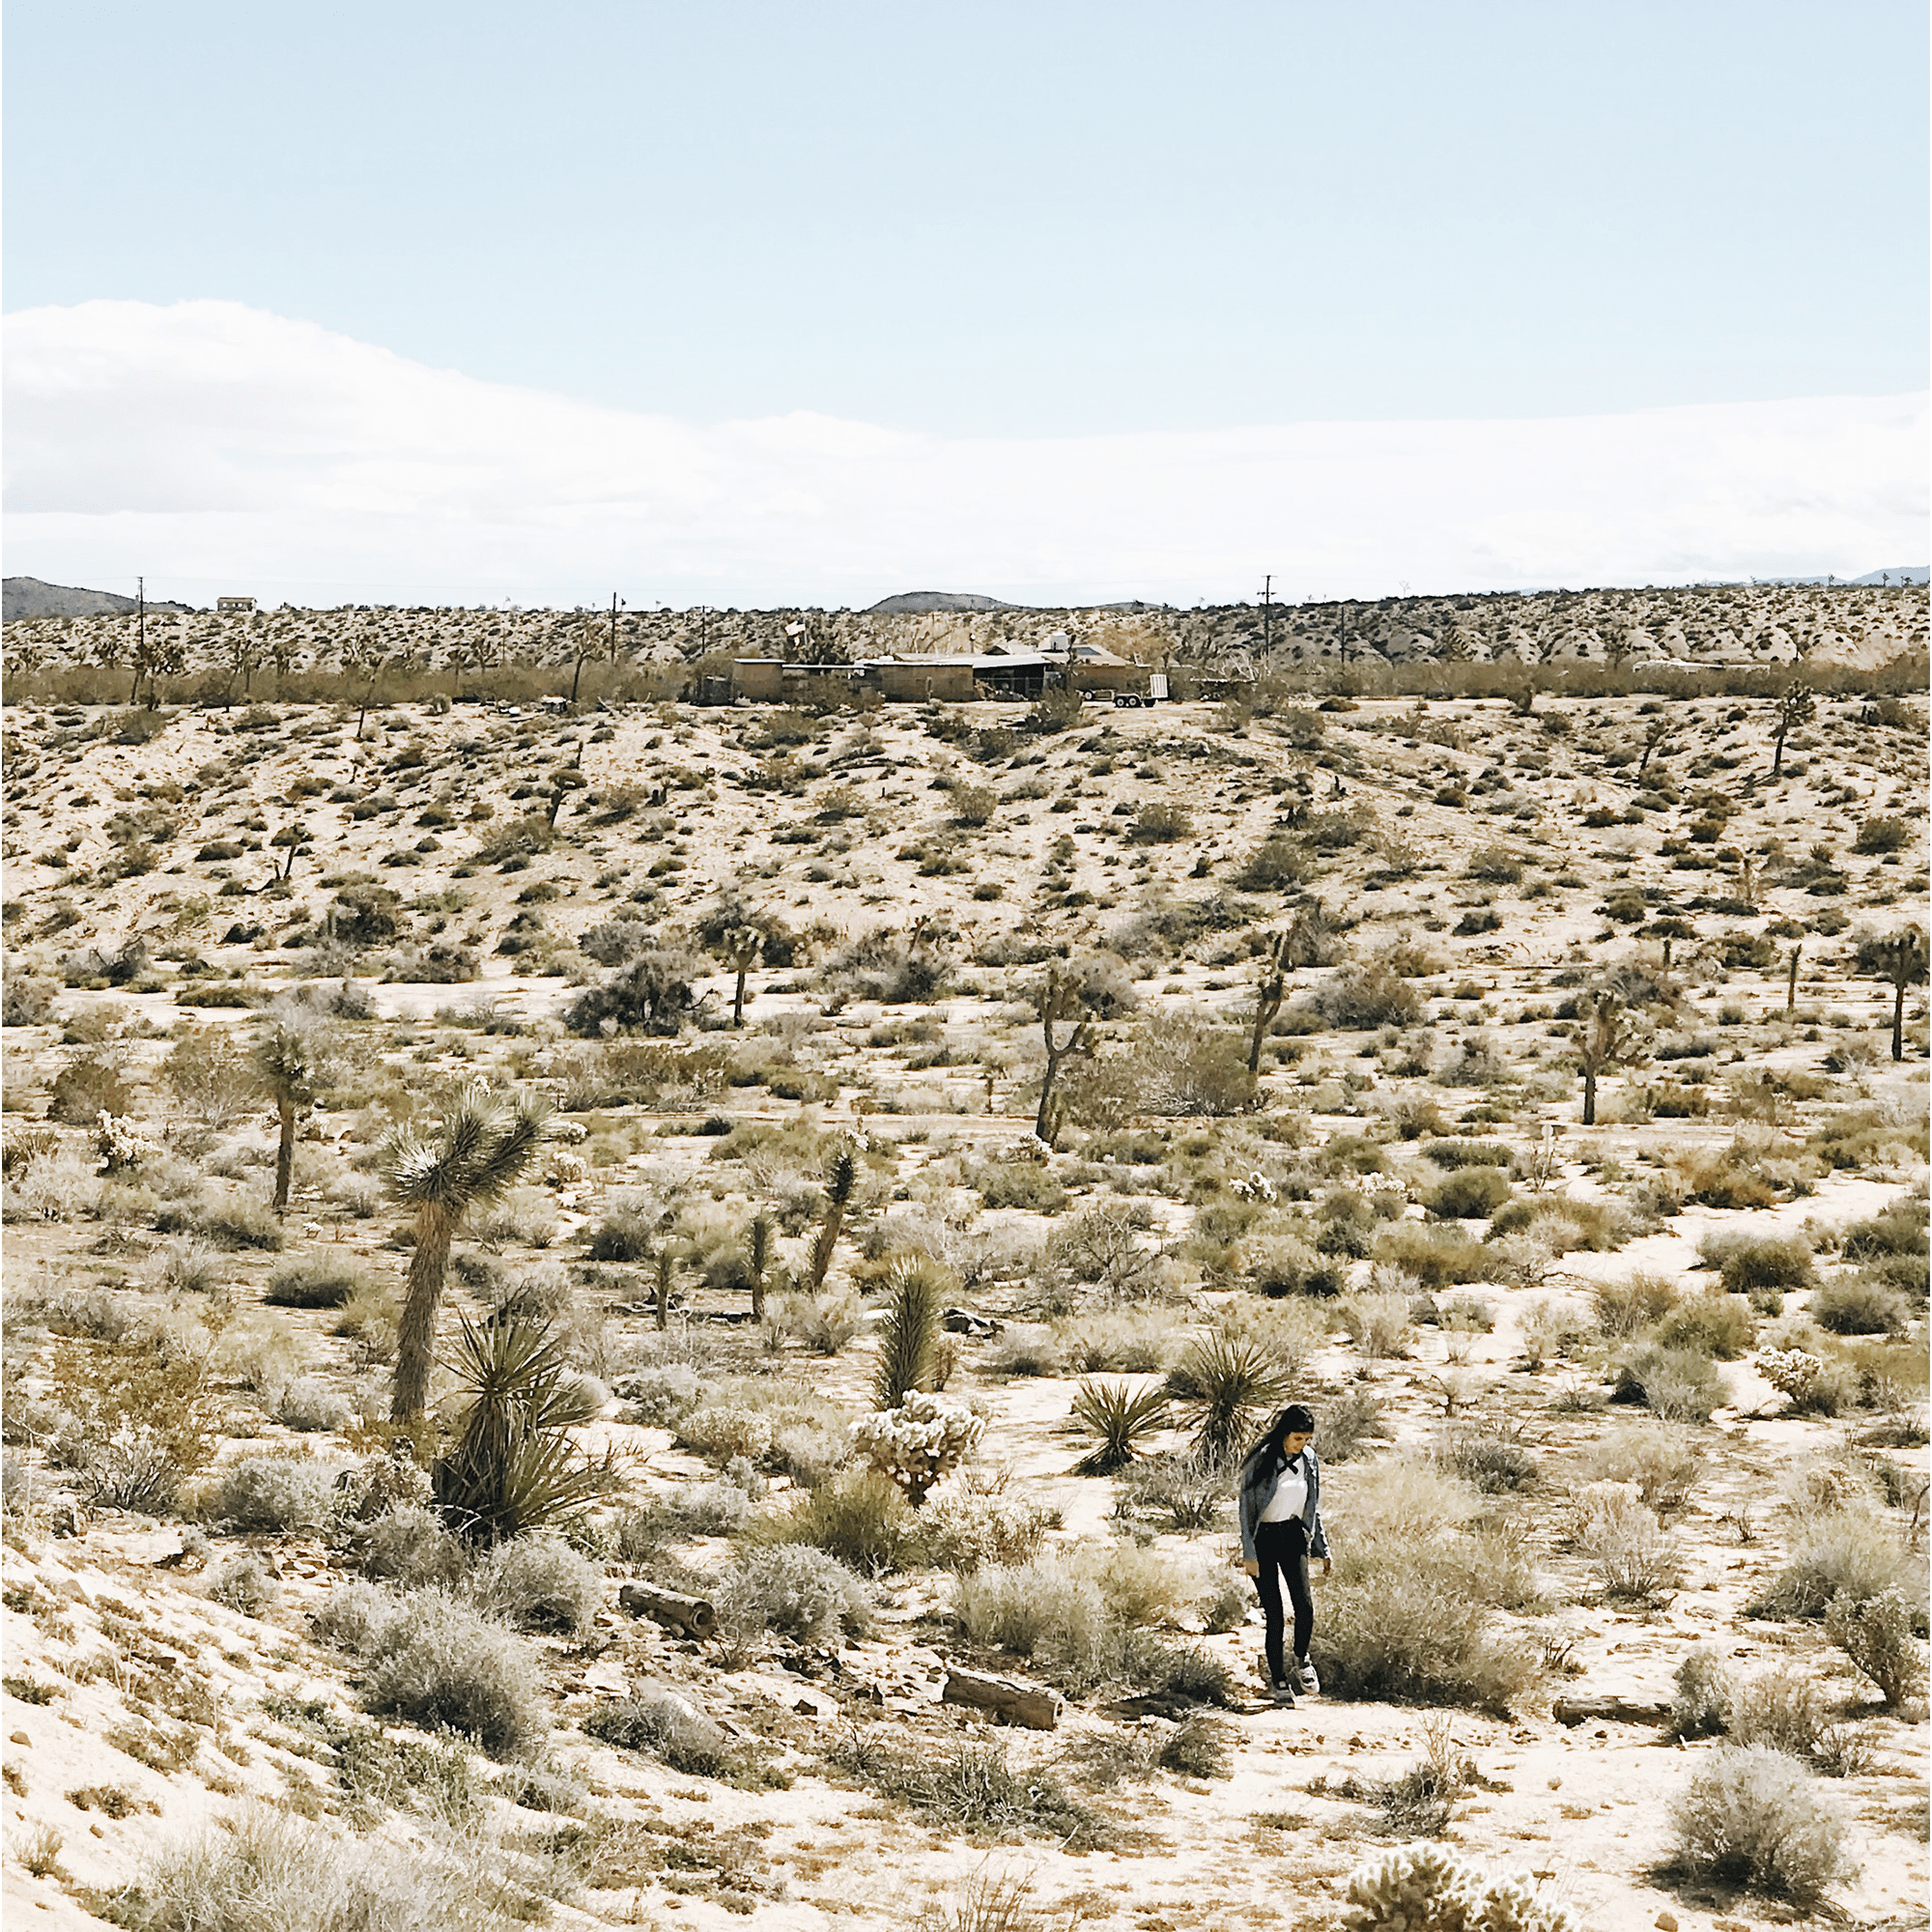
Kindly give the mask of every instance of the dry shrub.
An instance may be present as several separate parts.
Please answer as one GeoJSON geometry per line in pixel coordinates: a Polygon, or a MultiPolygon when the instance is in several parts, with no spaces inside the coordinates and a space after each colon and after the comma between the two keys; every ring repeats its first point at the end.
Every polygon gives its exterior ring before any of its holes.
{"type": "Polygon", "coordinates": [[[1339,1531],[1352,1547],[1374,1543],[1388,1550],[1438,1540],[1470,1521],[1481,1509],[1481,1496],[1470,1484],[1426,1461],[1399,1454],[1387,1456],[1351,1475],[1331,1508],[1339,1531]]]}
{"type": "Polygon", "coordinates": [[[1679,1292],[1674,1282],[1662,1275],[1636,1272],[1621,1281],[1595,1284],[1590,1292],[1601,1332],[1617,1340],[1632,1336],[1666,1316],[1679,1300],[1679,1292]]]}
{"type": "Polygon", "coordinates": [[[195,1839],[161,1849],[145,1861],[138,1879],[101,1902],[101,1915],[131,1932],[207,1932],[215,1927],[250,1928],[258,1932],[508,1932],[527,1923],[522,1889],[511,1877],[518,1862],[497,1846],[483,1848],[458,1839],[440,1850],[384,1839],[341,1837],[280,1811],[259,1806],[238,1822],[229,1820],[195,1839]]]}
{"type": "Polygon", "coordinates": [[[338,1482],[347,1465],[314,1459],[301,1452],[268,1452],[246,1455],[215,1470],[200,1496],[200,1514],[208,1520],[250,1531],[317,1532],[335,1520],[347,1497],[338,1482]]]}
{"type": "Polygon", "coordinates": [[[1895,1590],[1914,1605],[1916,1621],[1924,1626],[1925,1587],[1922,1563],[1912,1555],[1896,1533],[1880,1519],[1860,1508],[1844,1508],[1804,1520],[1790,1556],[1760,1598],[1750,1605],[1751,1613],[1773,1617],[1821,1618],[1836,1597],[1858,1605],[1895,1590]]]}
{"type": "Polygon", "coordinates": [[[1662,1422],[1638,1422],[1616,1427],[1583,1453],[1579,1466],[1585,1482],[1634,1484],[1644,1505],[1662,1514],[1683,1507],[1701,1471],[1703,1461],[1702,1449],[1681,1427],[1662,1422]]]}
{"type": "Polygon", "coordinates": [[[1888,1708],[1895,1707],[1922,1692],[1927,1679],[1926,1663],[1916,1634],[1914,1609],[1899,1590],[1889,1589],[1861,1601],[1844,1592],[1833,1596],[1824,1614],[1827,1634],[1879,1690],[1888,1708]]]}
{"type": "Polygon", "coordinates": [[[1465,1563],[1454,1550],[1432,1548],[1405,1552],[1398,1563],[1385,1546],[1344,1552],[1325,1590],[1312,1650],[1327,1694],[1345,1697],[1454,1706],[1505,1713],[1532,1693],[1541,1672],[1529,1648],[1491,1630],[1492,1609],[1472,1586],[1465,1563]]]}
{"type": "Polygon", "coordinates": [[[752,1545],[798,1543],[822,1550],[865,1577],[903,1568],[916,1550],[920,1533],[917,1515],[897,1486],[875,1470],[848,1470],[820,1485],[779,1514],[752,1519],[742,1535],[752,1545]]]}
{"type": "Polygon", "coordinates": [[[1827,1886],[1846,1869],[1843,1822],[1821,1797],[1802,1763],[1765,1746],[1719,1746],[1672,1805],[1673,1852],[1680,1864],[1695,1877],[1752,1888],[1787,1897],[1803,1907],[1816,1903],[1827,1886]]]}
{"type": "Polygon", "coordinates": [[[1039,1551],[1047,1532],[1059,1520],[1059,1512],[1044,1504],[1006,1496],[960,1493],[940,1497],[926,1504],[920,1518],[924,1548],[934,1564],[959,1574],[988,1565],[1016,1566],[1030,1562],[1039,1551]]]}
{"type": "Polygon", "coordinates": [[[770,1628],[801,1641],[835,1647],[847,1630],[862,1634],[870,1628],[872,1609],[870,1594],[857,1576],[821,1550],[798,1544],[782,1544],[748,1550],[717,1593],[720,1617],[739,1639],[770,1628]]]}
{"type": "Polygon", "coordinates": [[[474,1605],[487,1615],[521,1629],[581,1634],[590,1628],[603,1598],[603,1573],[568,1544],[553,1535],[530,1535],[511,1539],[497,1546],[478,1564],[469,1580],[468,1595],[474,1605]]]}
{"type": "Polygon", "coordinates": [[[1643,1501],[1635,1484],[1606,1481],[1587,1485],[1577,1495],[1571,1533],[1577,1548],[1595,1565],[1603,1588],[1608,1596],[1649,1602],[1675,1584],[1683,1573],[1677,1546],[1662,1526],[1656,1513],[1643,1501]]]}
{"type": "Polygon", "coordinates": [[[526,1644],[506,1629],[437,1590],[414,1591],[394,1600],[389,1613],[377,1619],[358,1648],[364,1668],[363,1698],[373,1714],[393,1714],[429,1729],[448,1728],[472,1737],[494,1757],[526,1757],[542,1744],[547,1727],[539,1669],[526,1644]]]}
{"type": "Polygon", "coordinates": [[[1810,1247],[1802,1236],[1774,1237],[1734,1234],[1712,1234],[1699,1243],[1700,1258],[1719,1268],[1723,1290],[1734,1294],[1771,1289],[1793,1291],[1814,1287],[1816,1279],[1810,1247]]]}

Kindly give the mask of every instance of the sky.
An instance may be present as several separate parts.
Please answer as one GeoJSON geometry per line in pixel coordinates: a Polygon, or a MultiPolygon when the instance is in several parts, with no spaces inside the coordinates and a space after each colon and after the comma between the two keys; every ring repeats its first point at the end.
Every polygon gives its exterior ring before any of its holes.
{"type": "Polygon", "coordinates": [[[857,602],[909,588],[977,589],[1028,601],[1246,598],[1270,571],[1292,596],[1874,569],[1926,558],[1927,29],[1923,4],[1311,4],[761,5],[400,0],[302,9],[192,0],[9,0],[4,72],[7,571],[119,588],[133,572],[193,602],[232,587],[306,601],[857,602]]]}

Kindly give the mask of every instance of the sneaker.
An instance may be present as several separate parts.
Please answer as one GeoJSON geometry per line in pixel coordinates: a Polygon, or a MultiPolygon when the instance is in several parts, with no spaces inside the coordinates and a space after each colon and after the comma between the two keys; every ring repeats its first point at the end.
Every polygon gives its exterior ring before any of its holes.
{"type": "Polygon", "coordinates": [[[1302,1693],[1310,1695],[1319,1694],[1321,1689],[1319,1677],[1311,1662],[1305,1658],[1295,1659],[1293,1667],[1293,1680],[1302,1693]]]}
{"type": "Polygon", "coordinates": [[[1284,1680],[1277,1680],[1270,1686],[1270,1695],[1276,1704],[1293,1709],[1296,1703],[1295,1691],[1292,1683],[1284,1680]]]}

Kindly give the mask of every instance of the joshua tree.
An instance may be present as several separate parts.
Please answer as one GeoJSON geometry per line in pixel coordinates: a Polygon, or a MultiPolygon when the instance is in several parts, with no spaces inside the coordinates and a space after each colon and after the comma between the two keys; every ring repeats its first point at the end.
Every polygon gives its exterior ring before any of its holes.
{"type": "Polygon", "coordinates": [[[1578,1000],[1578,1017],[1570,1032],[1584,1079],[1583,1126],[1595,1125],[1597,1084],[1600,1073],[1629,1062],[1636,1053],[1644,1032],[1641,1020],[1619,993],[1605,990],[1585,993],[1578,1000]]]}
{"type": "Polygon", "coordinates": [[[479,1085],[469,1090],[442,1118],[432,1139],[409,1126],[399,1129],[384,1150],[384,1175],[396,1201],[414,1209],[414,1241],[400,1329],[391,1416],[397,1422],[419,1421],[424,1409],[440,1308],[454,1233],[470,1207],[497,1198],[526,1171],[543,1143],[548,1110],[540,1099],[526,1096],[508,1108],[479,1085]]]}
{"type": "Polygon", "coordinates": [[[1802,943],[1793,945],[1789,956],[1786,1011],[1794,1011],[1802,949],[1802,943]]]}
{"type": "Polygon", "coordinates": [[[834,1159],[828,1183],[824,1215],[810,1257],[810,1288],[814,1294],[822,1288],[858,1178],[856,1157],[850,1149],[842,1149],[834,1159]]]}
{"type": "Polygon", "coordinates": [[[747,1256],[752,1296],[752,1313],[754,1321],[762,1321],[765,1316],[766,1283],[775,1249],[775,1227],[769,1214],[761,1213],[753,1217],[749,1231],[747,1256]]]}
{"type": "Polygon", "coordinates": [[[1855,971],[1861,977],[1889,980],[1895,991],[1890,1055],[1895,1063],[1903,1060],[1903,1017],[1905,994],[1909,986],[1926,983],[1932,972],[1926,933],[1915,923],[1894,934],[1863,940],[1855,954],[1855,971]]]}
{"type": "Polygon", "coordinates": [[[1809,722],[1815,714],[1816,704],[1812,693],[1803,684],[1795,680],[1786,686],[1776,701],[1776,727],[1774,762],[1771,775],[1774,780],[1780,776],[1781,760],[1787,735],[1793,727],[1809,722]]]}
{"type": "Polygon", "coordinates": [[[1674,721],[1667,718],[1660,718],[1651,724],[1645,734],[1643,751],[1636,769],[1636,777],[1640,781],[1652,757],[1662,746],[1675,728],[1674,721]]]}
{"type": "Polygon", "coordinates": [[[1256,1008],[1247,1065],[1250,1076],[1258,1076],[1262,1047],[1266,1031],[1280,1010],[1286,992],[1289,935],[1283,931],[1270,936],[1264,955],[1262,976],[1257,987],[1256,1008]]]}
{"type": "Polygon", "coordinates": [[[1094,1050],[1084,990],[1078,982],[1066,978],[1060,967],[1054,965],[1035,996],[1035,1006],[1042,1026],[1046,1059],[1035,1129],[1036,1136],[1050,1149],[1056,1144],[1061,1124],[1061,1114],[1054,1104],[1054,1090],[1063,1063],[1070,1057],[1091,1057],[1094,1050]],[[1071,1022],[1071,1030],[1063,1040],[1056,1042],[1055,1027],[1071,1022]]]}
{"type": "Polygon", "coordinates": [[[363,735],[367,712],[379,681],[389,661],[390,654],[376,638],[364,635],[353,639],[342,645],[341,658],[344,672],[359,685],[356,741],[360,741],[363,735]]]}
{"type": "Polygon", "coordinates": [[[756,927],[745,925],[727,929],[722,938],[724,957],[736,974],[731,1023],[734,1029],[742,1029],[748,972],[759,963],[765,937],[756,927]]]}
{"type": "Polygon", "coordinates": [[[659,1248],[654,1260],[653,1287],[655,1321],[659,1331],[668,1330],[670,1295],[674,1282],[677,1256],[675,1250],[668,1243],[659,1248]]]}
{"type": "Polygon", "coordinates": [[[313,1031],[289,1018],[277,1016],[254,1047],[254,1065],[259,1080],[276,1106],[279,1127],[272,1209],[278,1214],[286,1212],[291,1193],[297,1109],[314,1101],[320,1061],[313,1031]]]}
{"type": "Polygon", "coordinates": [[[585,788],[588,782],[576,767],[563,767],[553,773],[550,781],[552,788],[547,812],[547,822],[554,827],[563,801],[570,792],[585,788]]]}

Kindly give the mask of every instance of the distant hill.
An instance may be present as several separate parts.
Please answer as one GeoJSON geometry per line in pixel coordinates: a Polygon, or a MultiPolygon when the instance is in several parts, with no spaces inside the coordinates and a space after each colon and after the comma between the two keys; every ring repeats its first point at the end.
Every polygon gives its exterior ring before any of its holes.
{"type": "MultiPolygon", "coordinates": [[[[137,599],[121,594],[49,583],[31,576],[6,577],[0,601],[0,618],[7,620],[53,617],[131,614],[137,610],[137,599]]],[[[151,601],[147,608],[158,611],[185,611],[192,607],[172,602],[151,601]]]]}
{"type": "Polygon", "coordinates": [[[888,615],[959,611],[982,611],[1023,608],[980,594],[923,591],[891,596],[869,607],[869,612],[888,615]]]}
{"type": "Polygon", "coordinates": [[[1863,586],[1881,585],[1889,580],[1892,583],[1908,582],[1922,585],[1932,580],[1932,567],[1924,566],[1895,567],[1889,571],[1875,571],[1851,581],[1855,583],[1863,586]]]}

